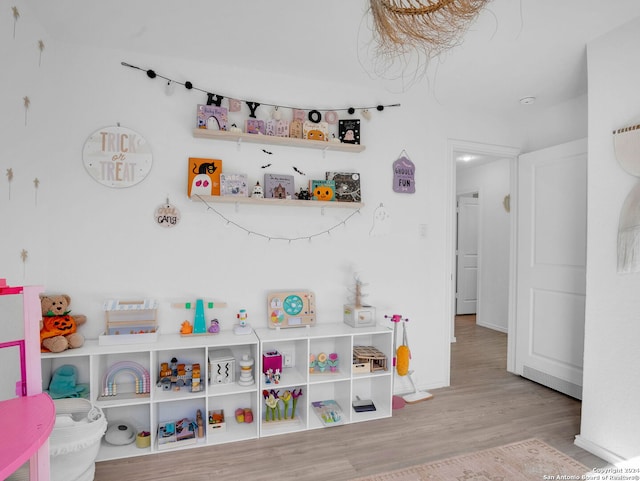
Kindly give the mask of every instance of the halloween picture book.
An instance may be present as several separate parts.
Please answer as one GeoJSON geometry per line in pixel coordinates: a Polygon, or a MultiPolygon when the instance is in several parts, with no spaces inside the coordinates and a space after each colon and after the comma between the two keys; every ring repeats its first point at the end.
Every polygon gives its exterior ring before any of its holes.
{"type": "Polygon", "coordinates": [[[312,180],[309,182],[310,186],[310,195],[312,196],[312,200],[327,201],[335,201],[335,182],[332,180],[324,180],[312,180]]]}
{"type": "Polygon", "coordinates": [[[197,107],[197,127],[203,129],[218,130],[227,131],[228,115],[228,109],[224,107],[220,107],[213,105],[207,105],[199,104],[197,107]]]}
{"type": "Polygon", "coordinates": [[[188,177],[188,196],[191,197],[194,195],[211,196],[220,196],[220,176],[222,172],[222,160],[218,159],[198,158],[189,158],[188,177]]]}
{"type": "Polygon", "coordinates": [[[339,120],[339,129],[338,127],[339,138],[342,143],[360,144],[360,120],[356,119],[345,119],[343,120],[339,120]]]}
{"type": "Polygon", "coordinates": [[[247,197],[249,189],[247,175],[245,174],[228,174],[222,173],[220,176],[221,196],[234,196],[247,197]]]}
{"type": "Polygon", "coordinates": [[[295,194],[294,179],[293,175],[281,174],[272,174],[266,173],[264,176],[264,194],[265,198],[280,198],[278,199],[294,198],[295,194]]]}
{"type": "Polygon", "coordinates": [[[339,202],[361,202],[362,198],[361,196],[360,175],[359,173],[351,172],[326,172],[326,180],[333,180],[335,185],[335,200],[339,202]]]}

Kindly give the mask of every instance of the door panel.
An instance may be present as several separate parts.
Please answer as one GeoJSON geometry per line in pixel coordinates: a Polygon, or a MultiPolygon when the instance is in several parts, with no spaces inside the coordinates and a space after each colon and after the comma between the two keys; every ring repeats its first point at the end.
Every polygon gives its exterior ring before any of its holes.
{"type": "Polygon", "coordinates": [[[477,197],[469,197],[459,196],[458,201],[458,227],[457,266],[456,315],[473,314],[477,312],[478,272],[478,250],[479,228],[479,205],[477,197]]]}
{"type": "Polygon", "coordinates": [[[578,398],[581,398],[586,278],[586,188],[587,172],[586,141],[578,141],[520,156],[519,162],[519,183],[516,325],[516,373],[578,398]]]}

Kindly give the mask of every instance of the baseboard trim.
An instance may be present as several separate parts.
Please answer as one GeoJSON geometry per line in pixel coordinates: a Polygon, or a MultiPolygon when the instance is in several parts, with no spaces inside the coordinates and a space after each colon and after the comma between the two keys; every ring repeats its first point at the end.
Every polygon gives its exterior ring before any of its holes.
{"type": "Polygon", "coordinates": [[[574,444],[579,447],[593,454],[610,463],[615,464],[623,463],[625,459],[621,457],[601,446],[587,439],[580,435],[575,436],[574,444]]]}
{"type": "Polygon", "coordinates": [[[508,332],[508,328],[501,326],[493,324],[481,322],[479,324],[477,321],[477,325],[483,327],[490,329],[507,334],[508,332]]]}

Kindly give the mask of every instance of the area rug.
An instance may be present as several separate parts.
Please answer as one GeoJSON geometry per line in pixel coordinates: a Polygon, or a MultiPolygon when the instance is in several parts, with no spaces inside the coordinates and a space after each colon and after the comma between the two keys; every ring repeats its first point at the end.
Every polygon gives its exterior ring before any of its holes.
{"type": "Polygon", "coordinates": [[[552,447],[537,439],[528,440],[412,467],[357,479],[352,481],[539,481],[545,479],[580,479],[584,475],[591,472],[590,469],[552,447]]]}

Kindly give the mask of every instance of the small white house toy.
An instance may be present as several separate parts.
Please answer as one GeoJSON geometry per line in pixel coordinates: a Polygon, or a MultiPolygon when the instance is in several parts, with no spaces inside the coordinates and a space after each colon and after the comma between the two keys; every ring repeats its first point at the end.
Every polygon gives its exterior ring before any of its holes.
{"type": "Polygon", "coordinates": [[[264,198],[264,192],[262,187],[259,182],[257,180],[256,184],[253,189],[251,197],[254,198],[264,198]]]}

